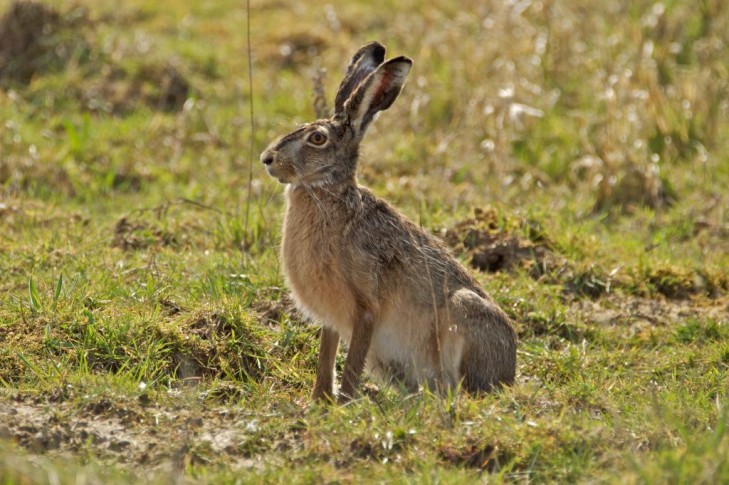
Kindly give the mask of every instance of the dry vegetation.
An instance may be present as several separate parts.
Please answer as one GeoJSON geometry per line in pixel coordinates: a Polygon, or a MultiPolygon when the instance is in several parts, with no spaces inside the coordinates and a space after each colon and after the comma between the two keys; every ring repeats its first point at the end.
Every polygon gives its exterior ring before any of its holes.
{"type": "Polygon", "coordinates": [[[253,86],[249,86],[245,4],[231,1],[0,1],[0,384],[0,480],[4,483],[80,483],[179,482],[503,481],[729,483],[727,391],[729,376],[729,4],[722,0],[661,2],[579,1],[465,2],[408,0],[346,3],[254,0],[250,9],[253,86]],[[373,125],[363,148],[359,179],[448,243],[515,321],[520,338],[518,384],[486,397],[414,395],[368,383],[363,398],[343,407],[322,408],[309,402],[316,357],[317,328],[305,325],[286,296],[277,258],[282,190],[257,164],[256,154],[274,136],[322,111],[321,91],[332,96],[350,54],[372,38],[416,61],[401,99],[373,125]]]}

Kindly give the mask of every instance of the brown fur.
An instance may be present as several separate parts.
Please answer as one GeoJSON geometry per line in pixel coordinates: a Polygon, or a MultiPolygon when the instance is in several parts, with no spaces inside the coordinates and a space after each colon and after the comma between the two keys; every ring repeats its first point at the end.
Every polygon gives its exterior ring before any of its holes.
{"type": "Polygon", "coordinates": [[[333,397],[334,361],[339,337],[349,346],[340,392],[341,402],[354,396],[364,367],[384,380],[395,379],[412,391],[424,384],[441,391],[462,384],[471,392],[488,391],[514,381],[516,360],[516,336],[506,315],[436,238],[405,219],[399,212],[355,181],[358,146],[375,113],[387,109],[397,98],[412,61],[402,57],[382,63],[385,47],[373,42],[358,50],[337,95],[339,109],[332,119],[312,122],[273,142],[260,156],[270,174],[288,185],[281,254],[286,280],[297,303],[304,314],[323,325],[320,354],[314,398],[333,397]],[[326,136],[325,144],[315,145],[314,131],[326,136]]]}

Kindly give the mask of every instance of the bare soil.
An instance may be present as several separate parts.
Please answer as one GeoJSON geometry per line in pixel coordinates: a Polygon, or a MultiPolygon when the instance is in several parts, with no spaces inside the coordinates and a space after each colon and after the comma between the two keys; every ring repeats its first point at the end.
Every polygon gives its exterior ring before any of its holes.
{"type": "Polygon", "coordinates": [[[212,461],[223,460],[234,469],[256,467],[261,458],[253,453],[247,443],[254,438],[258,427],[256,419],[229,408],[221,407],[209,408],[192,398],[193,405],[189,405],[190,398],[172,397],[172,401],[186,401],[187,405],[153,405],[143,393],[138,399],[104,397],[64,401],[62,396],[44,398],[20,395],[2,398],[3,403],[0,407],[0,438],[12,441],[31,455],[44,455],[52,458],[93,457],[101,462],[118,464],[134,473],[158,473],[183,472],[188,464],[208,464],[212,461]]]}

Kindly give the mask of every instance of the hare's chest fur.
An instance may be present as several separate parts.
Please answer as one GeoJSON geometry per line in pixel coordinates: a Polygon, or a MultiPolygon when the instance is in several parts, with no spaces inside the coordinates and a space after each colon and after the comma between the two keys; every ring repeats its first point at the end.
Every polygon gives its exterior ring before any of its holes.
{"type": "Polygon", "coordinates": [[[356,305],[355,299],[340,264],[337,263],[342,242],[339,234],[334,228],[331,213],[324,212],[314,201],[295,193],[295,190],[287,189],[287,208],[284,220],[281,256],[284,271],[288,285],[296,302],[305,315],[337,330],[345,339],[351,334],[356,305]]]}

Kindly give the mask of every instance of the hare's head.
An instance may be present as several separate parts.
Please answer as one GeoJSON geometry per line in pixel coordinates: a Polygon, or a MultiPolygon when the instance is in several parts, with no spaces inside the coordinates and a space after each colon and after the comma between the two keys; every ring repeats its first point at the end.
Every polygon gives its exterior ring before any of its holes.
{"type": "Polygon", "coordinates": [[[334,115],[330,118],[318,120],[304,125],[272,142],[260,157],[268,173],[283,183],[313,186],[329,185],[354,179],[359,145],[369,124],[377,112],[388,109],[398,96],[412,64],[411,59],[401,56],[384,62],[385,48],[377,41],[364,46],[355,54],[341,83],[335,99],[334,115]]]}

